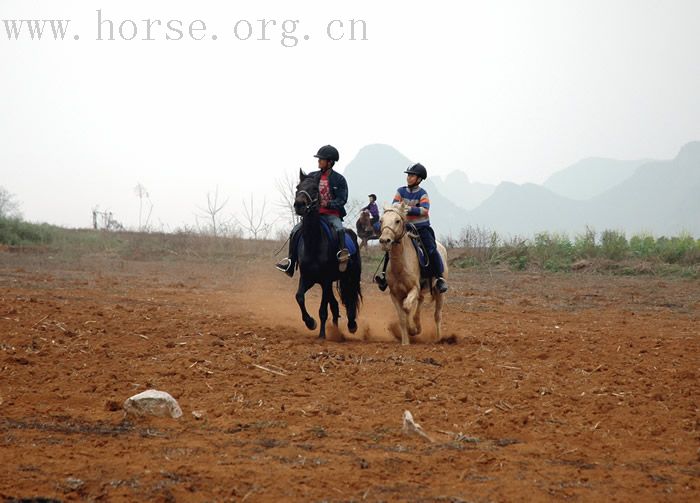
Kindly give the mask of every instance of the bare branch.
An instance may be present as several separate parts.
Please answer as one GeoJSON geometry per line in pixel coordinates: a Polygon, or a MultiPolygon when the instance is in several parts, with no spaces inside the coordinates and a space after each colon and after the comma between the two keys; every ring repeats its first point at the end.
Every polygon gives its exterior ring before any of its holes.
{"type": "Polygon", "coordinates": [[[280,198],[277,203],[277,206],[281,209],[285,219],[289,219],[290,224],[293,226],[299,222],[300,218],[296,213],[294,209],[294,204],[297,182],[296,174],[291,174],[286,171],[281,179],[276,179],[275,183],[276,189],[280,196],[280,198]]]}

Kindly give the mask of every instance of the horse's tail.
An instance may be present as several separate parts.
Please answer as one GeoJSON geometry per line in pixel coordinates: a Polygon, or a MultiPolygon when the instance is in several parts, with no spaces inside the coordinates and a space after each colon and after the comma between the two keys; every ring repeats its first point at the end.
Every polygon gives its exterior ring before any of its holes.
{"type": "Polygon", "coordinates": [[[354,241],[357,252],[351,258],[348,264],[348,268],[344,273],[340,275],[339,284],[339,289],[341,301],[348,311],[357,314],[359,311],[362,298],[361,287],[360,283],[361,277],[361,257],[357,243],[357,235],[351,230],[347,228],[346,233],[350,235],[354,241]]]}

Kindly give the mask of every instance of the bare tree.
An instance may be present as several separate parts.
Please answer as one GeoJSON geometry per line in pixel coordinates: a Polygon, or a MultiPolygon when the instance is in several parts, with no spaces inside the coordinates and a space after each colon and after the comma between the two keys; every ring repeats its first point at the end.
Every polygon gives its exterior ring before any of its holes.
{"type": "Polygon", "coordinates": [[[199,228],[199,218],[202,218],[206,220],[205,231],[215,236],[223,233],[231,221],[222,221],[220,215],[219,215],[228,202],[228,198],[224,201],[219,203],[218,185],[213,196],[209,191],[207,194],[207,208],[197,208],[205,214],[201,215],[195,215],[199,228]]]}
{"type": "Polygon", "coordinates": [[[16,200],[16,196],[0,185],[0,217],[8,217],[21,218],[20,203],[16,200]]]}
{"type": "Polygon", "coordinates": [[[151,214],[153,209],[153,205],[146,187],[139,182],[134,189],[136,195],[139,199],[139,231],[148,230],[149,222],[151,214]],[[145,222],[142,226],[142,220],[144,205],[144,199],[148,207],[148,213],[145,222]]]}
{"type": "Polygon", "coordinates": [[[297,182],[296,175],[285,172],[284,176],[280,179],[276,179],[275,183],[277,192],[280,196],[277,205],[281,210],[286,220],[287,218],[292,227],[299,222],[300,218],[296,213],[294,208],[294,204],[297,182]]]}
{"type": "Polygon", "coordinates": [[[272,229],[273,222],[267,222],[266,199],[264,198],[260,208],[256,208],[254,200],[254,196],[251,192],[249,205],[243,200],[244,216],[242,220],[237,220],[239,224],[254,240],[267,238],[272,229]]]}
{"type": "Polygon", "coordinates": [[[354,220],[356,220],[360,213],[361,208],[363,204],[362,201],[356,198],[348,200],[346,204],[346,212],[348,217],[348,221],[352,221],[353,227],[355,224],[354,220]]]}

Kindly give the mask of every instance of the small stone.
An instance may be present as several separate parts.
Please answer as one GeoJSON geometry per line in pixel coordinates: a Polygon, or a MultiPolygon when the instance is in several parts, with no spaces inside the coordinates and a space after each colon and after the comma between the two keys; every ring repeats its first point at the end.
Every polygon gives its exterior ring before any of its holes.
{"type": "Polygon", "coordinates": [[[171,395],[166,392],[150,389],[129,398],[123,404],[124,410],[128,413],[138,415],[152,415],[162,417],[167,417],[178,418],[182,416],[182,411],[178,403],[171,395]]]}
{"type": "Polygon", "coordinates": [[[81,479],[70,477],[69,477],[65,480],[65,484],[68,489],[75,491],[81,488],[84,484],[84,483],[81,479]]]}

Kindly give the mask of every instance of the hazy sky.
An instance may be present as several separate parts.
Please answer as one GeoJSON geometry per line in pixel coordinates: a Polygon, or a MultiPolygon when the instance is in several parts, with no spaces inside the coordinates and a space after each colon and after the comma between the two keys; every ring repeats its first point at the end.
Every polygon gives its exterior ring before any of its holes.
{"type": "Polygon", "coordinates": [[[330,142],[341,150],[340,172],[363,145],[386,142],[441,176],[460,168],[475,182],[542,182],[552,173],[589,155],[623,159],[673,157],[685,142],[700,139],[700,1],[568,1],[238,1],[234,2],[52,1],[0,0],[0,184],[18,197],[26,219],[72,226],[90,226],[91,208],[109,209],[124,224],[134,228],[138,222],[137,182],[148,188],[154,206],[152,222],[169,230],[194,223],[196,213],[217,186],[222,197],[231,197],[225,211],[241,214],[243,197],[267,198],[269,207],[278,198],[274,181],[299,168],[316,169],[313,155],[319,146],[330,142]],[[8,40],[6,19],[71,19],[64,41],[54,41],[48,26],[41,40],[30,40],[24,25],[18,40],[8,40]],[[98,40],[98,11],[114,25],[115,40],[108,40],[108,24],[102,24],[102,41],[98,40]],[[350,19],[365,21],[367,40],[362,40],[362,24],[356,23],[356,40],[349,40],[350,19]],[[166,26],[169,20],[181,21],[182,41],[166,26]],[[204,20],[206,31],[196,22],[193,41],[187,29],[193,20],[204,20]],[[260,19],[277,21],[268,25],[263,39],[260,19]],[[147,19],[151,19],[151,40],[146,40],[147,19]]]}

